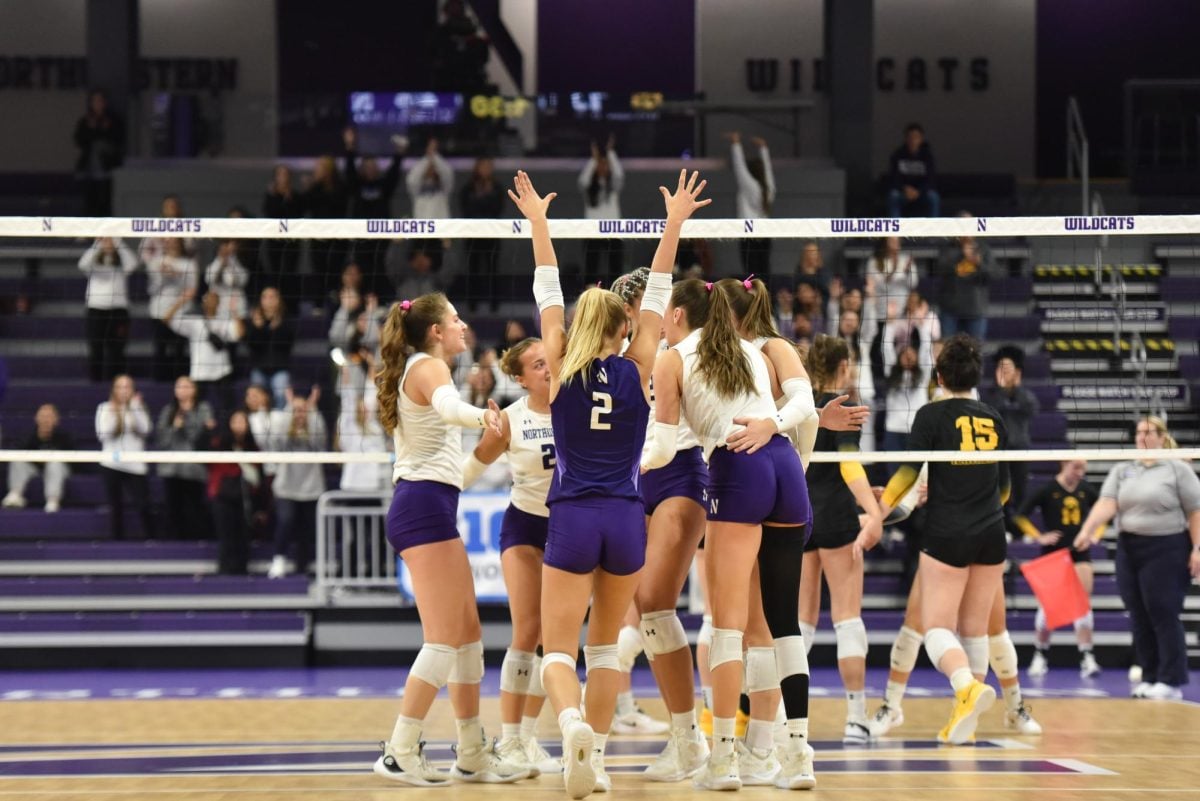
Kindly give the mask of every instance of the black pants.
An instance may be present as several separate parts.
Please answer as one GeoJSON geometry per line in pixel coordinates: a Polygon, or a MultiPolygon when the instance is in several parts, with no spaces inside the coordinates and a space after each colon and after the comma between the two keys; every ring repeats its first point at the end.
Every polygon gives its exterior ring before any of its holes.
{"type": "Polygon", "coordinates": [[[1187,651],[1181,615],[1190,583],[1188,560],[1191,547],[1190,536],[1185,532],[1163,536],[1148,536],[1122,532],[1119,538],[1116,562],[1117,583],[1122,600],[1130,616],[1135,660],[1142,668],[1143,680],[1150,683],[1160,682],[1176,687],[1188,684],[1187,651]]]}
{"type": "Polygon", "coordinates": [[[218,563],[218,572],[227,575],[245,575],[248,571],[249,548],[246,509],[242,497],[232,498],[219,497],[212,502],[214,525],[219,542],[218,563]]]}
{"type": "Polygon", "coordinates": [[[188,374],[190,366],[189,340],[177,334],[165,323],[160,320],[153,320],[153,358],[151,368],[152,377],[155,381],[169,382],[188,374]]]}
{"type": "Polygon", "coordinates": [[[187,478],[168,477],[163,479],[168,526],[167,535],[173,539],[198,540],[211,538],[211,529],[205,483],[187,478]]]}
{"type": "Polygon", "coordinates": [[[739,239],[739,250],[744,271],[748,275],[752,274],[766,281],[770,274],[770,261],[771,239],[739,239]]]}
{"type": "Polygon", "coordinates": [[[98,309],[88,308],[86,314],[86,325],[88,348],[88,367],[90,379],[95,382],[110,381],[117,376],[127,372],[125,350],[129,335],[129,313],[127,309],[98,309]]]}
{"type": "Polygon", "coordinates": [[[110,532],[113,539],[124,539],[126,533],[124,525],[124,498],[127,493],[141,519],[143,536],[147,539],[154,539],[157,534],[154,524],[150,505],[148,480],[146,475],[138,474],[102,467],[101,472],[103,478],[110,511],[110,532]]]}
{"type": "Polygon", "coordinates": [[[296,566],[297,573],[305,571],[315,554],[316,520],[317,501],[299,501],[280,498],[276,498],[275,554],[292,559],[296,566]]]}

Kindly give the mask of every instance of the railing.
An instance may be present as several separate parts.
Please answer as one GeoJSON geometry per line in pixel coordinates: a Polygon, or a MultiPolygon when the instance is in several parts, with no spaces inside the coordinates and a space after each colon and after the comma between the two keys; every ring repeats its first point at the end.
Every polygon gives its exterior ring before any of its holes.
{"type": "Polygon", "coordinates": [[[1081,213],[1086,216],[1089,210],[1090,192],[1090,163],[1089,144],[1077,101],[1073,96],[1068,101],[1066,113],[1066,138],[1067,146],[1066,170],[1068,179],[1075,179],[1077,172],[1081,183],[1081,213]]]}
{"type": "Polygon", "coordinates": [[[341,491],[328,491],[319,498],[317,507],[316,594],[320,603],[329,603],[347,594],[361,594],[387,592],[386,597],[390,604],[398,603],[396,558],[386,539],[386,518],[392,497],[390,492],[369,493],[341,491]]]}

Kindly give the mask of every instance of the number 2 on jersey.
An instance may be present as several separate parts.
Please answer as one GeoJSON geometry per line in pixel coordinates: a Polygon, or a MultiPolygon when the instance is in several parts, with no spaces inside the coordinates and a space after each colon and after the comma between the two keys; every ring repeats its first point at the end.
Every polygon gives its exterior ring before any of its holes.
{"type": "Polygon", "coordinates": [[[545,443],[541,445],[543,469],[548,471],[553,469],[556,465],[556,455],[554,443],[545,443]]]}
{"type": "Polygon", "coordinates": [[[613,401],[610,393],[596,391],[592,393],[592,399],[597,405],[593,406],[591,413],[590,429],[595,430],[611,430],[611,423],[602,421],[600,417],[611,413],[613,409],[613,401]]]}
{"type": "Polygon", "coordinates": [[[954,422],[962,435],[960,451],[986,451],[995,450],[999,444],[998,436],[995,430],[995,422],[987,418],[960,416],[954,422]]]}

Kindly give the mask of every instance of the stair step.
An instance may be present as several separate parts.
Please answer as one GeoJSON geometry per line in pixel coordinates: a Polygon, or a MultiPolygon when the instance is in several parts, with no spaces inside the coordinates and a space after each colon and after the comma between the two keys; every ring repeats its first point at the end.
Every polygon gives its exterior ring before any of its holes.
{"type": "MultiPolygon", "coordinates": [[[[1062,281],[1071,282],[1083,279],[1093,280],[1096,273],[1096,264],[1038,264],[1033,267],[1033,276],[1036,281],[1062,281]]],[[[1161,277],[1165,272],[1160,264],[1122,264],[1115,267],[1124,279],[1155,279],[1161,277]]],[[[1104,279],[1109,279],[1114,272],[1114,264],[1103,264],[1100,272],[1104,279]]]]}

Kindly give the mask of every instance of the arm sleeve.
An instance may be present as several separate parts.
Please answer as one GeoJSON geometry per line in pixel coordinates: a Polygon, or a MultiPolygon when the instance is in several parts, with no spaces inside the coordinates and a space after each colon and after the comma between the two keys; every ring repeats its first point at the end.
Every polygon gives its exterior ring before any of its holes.
{"type": "Polygon", "coordinates": [[[148,437],[153,429],[150,417],[144,406],[140,406],[132,410],[132,415],[133,419],[131,429],[139,436],[144,437],[148,437]]]}
{"type": "Polygon", "coordinates": [[[805,378],[792,378],[783,382],[782,390],[787,400],[783,407],[779,409],[774,418],[780,431],[786,431],[797,427],[811,418],[817,417],[811,383],[805,378]]]}
{"type": "Polygon", "coordinates": [[[432,162],[438,174],[441,181],[442,190],[446,195],[448,204],[454,181],[454,172],[449,162],[438,153],[432,155],[432,162]]]}
{"type": "Polygon", "coordinates": [[[98,439],[102,440],[110,438],[115,434],[116,422],[116,416],[110,403],[106,402],[101,404],[97,408],[95,422],[95,426],[98,439]]]}
{"type": "Polygon", "coordinates": [[[731,164],[735,177],[739,191],[752,189],[756,183],[754,178],[750,173],[747,166],[743,147],[740,142],[734,142],[731,146],[731,164]]]}
{"type": "Polygon", "coordinates": [[[137,256],[129,247],[119,240],[116,240],[116,247],[118,255],[123,271],[127,274],[134,272],[139,267],[139,261],[137,256]]]}
{"type": "Polygon", "coordinates": [[[763,167],[767,199],[769,203],[774,203],[776,192],[776,188],[774,176],[768,148],[764,145],[760,150],[763,167]]]}
{"type": "Polygon", "coordinates": [[[81,256],[78,263],[79,269],[87,274],[95,265],[99,252],[99,244],[97,240],[81,256]]]}
{"type": "Polygon", "coordinates": [[[597,161],[593,158],[589,158],[580,173],[578,179],[578,186],[581,192],[586,192],[594,174],[597,161]]]}
{"type": "Polygon", "coordinates": [[[406,184],[409,194],[414,198],[419,194],[423,176],[428,165],[428,157],[422,157],[415,162],[406,175],[406,184]]]}
{"type": "Polygon", "coordinates": [[[482,475],[486,470],[488,466],[481,461],[471,452],[465,457],[463,467],[463,488],[466,489],[473,485],[482,475]]]}
{"type": "Polygon", "coordinates": [[[647,448],[643,455],[641,463],[642,467],[648,470],[662,467],[669,463],[675,456],[678,425],[654,421],[651,434],[647,444],[647,448]]]}
{"type": "Polygon", "coordinates": [[[431,398],[431,404],[445,423],[470,428],[485,428],[484,410],[475,407],[462,401],[452,384],[444,384],[435,389],[431,398]]]}

